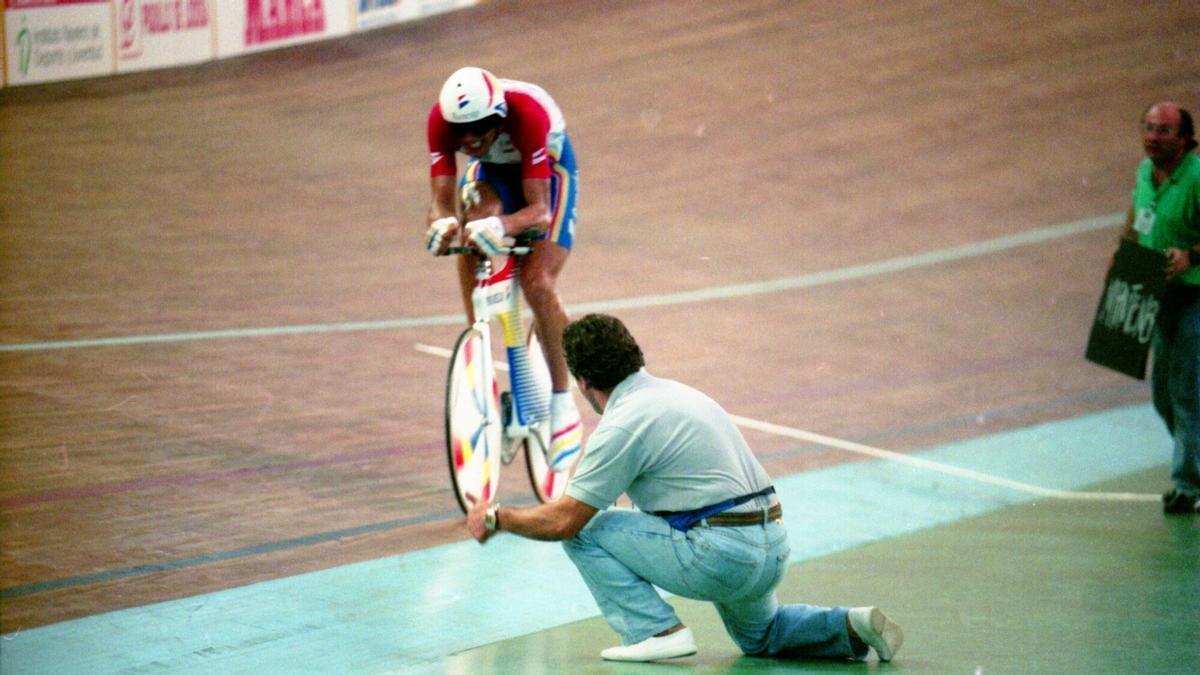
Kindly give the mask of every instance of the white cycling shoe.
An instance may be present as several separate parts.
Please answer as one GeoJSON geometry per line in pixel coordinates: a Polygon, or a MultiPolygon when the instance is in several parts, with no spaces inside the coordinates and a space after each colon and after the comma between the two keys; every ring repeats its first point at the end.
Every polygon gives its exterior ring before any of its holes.
{"type": "Polygon", "coordinates": [[[583,426],[571,392],[553,392],[551,400],[551,428],[550,446],[547,460],[550,470],[560,473],[568,471],[577,458],[582,448],[583,426]]]}
{"type": "Polygon", "coordinates": [[[641,662],[682,657],[697,653],[697,648],[693,635],[688,627],[662,637],[652,637],[632,645],[625,645],[606,649],[601,652],[601,657],[606,660],[641,662]]]}

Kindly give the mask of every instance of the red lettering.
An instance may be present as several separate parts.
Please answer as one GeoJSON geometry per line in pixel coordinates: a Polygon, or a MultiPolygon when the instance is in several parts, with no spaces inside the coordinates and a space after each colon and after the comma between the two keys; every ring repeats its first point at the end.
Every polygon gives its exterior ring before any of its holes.
{"type": "Polygon", "coordinates": [[[195,28],[206,27],[209,25],[208,10],[208,6],[206,0],[187,0],[187,15],[186,28],[195,28]]]}
{"type": "Polygon", "coordinates": [[[175,21],[173,15],[173,6],[168,3],[144,1],[142,7],[143,26],[149,34],[159,34],[173,31],[175,27],[175,21]]]}
{"type": "Polygon", "coordinates": [[[275,41],[299,36],[325,32],[325,19],[321,0],[247,0],[246,44],[250,45],[275,41]]]}

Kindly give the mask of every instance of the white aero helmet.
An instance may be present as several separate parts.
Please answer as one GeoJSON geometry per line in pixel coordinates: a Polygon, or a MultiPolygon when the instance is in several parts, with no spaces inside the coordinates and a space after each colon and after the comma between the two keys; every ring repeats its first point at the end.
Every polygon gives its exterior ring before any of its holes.
{"type": "Polygon", "coordinates": [[[504,91],[498,79],[488,71],[477,67],[463,67],[452,74],[442,86],[439,96],[439,103],[443,118],[448,122],[455,124],[475,122],[496,115],[503,118],[507,115],[507,106],[504,96],[504,91]]]}

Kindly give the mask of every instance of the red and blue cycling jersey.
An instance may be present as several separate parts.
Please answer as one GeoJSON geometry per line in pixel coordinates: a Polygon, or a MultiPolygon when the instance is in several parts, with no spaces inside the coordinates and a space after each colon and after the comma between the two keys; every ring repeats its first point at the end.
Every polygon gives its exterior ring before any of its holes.
{"type": "MultiPolygon", "coordinates": [[[[545,237],[569,249],[573,242],[575,223],[575,200],[577,188],[577,168],[561,110],[545,90],[533,84],[512,80],[501,80],[508,111],[488,152],[482,157],[469,159],[461,181],[481,180],[493,186],[501,197],[505,213],[512,213],[524,206],[524,195],[519,181],[527,179],[547,179],[551,182],[552,229],[545,237]]],[[[427,133],[431,164],[431,176],[455,176],[457,172],[456,153],[461,150],[460,141],[442,115],[440,105],[435,103],[428,116],[427,133]]]]}

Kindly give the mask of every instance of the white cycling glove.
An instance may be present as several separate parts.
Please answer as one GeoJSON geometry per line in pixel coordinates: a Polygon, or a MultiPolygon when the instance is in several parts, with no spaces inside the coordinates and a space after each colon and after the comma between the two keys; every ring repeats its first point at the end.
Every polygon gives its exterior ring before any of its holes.
{"type": "Polygon", "coordinates": [[[430,224],[425,234],[425,246],[435,256],[440,255],[444,247],[447,237],[450,232],[457,224],[457,219],[453,216],[441,218],[430,224]]]}
{"type": "Polygon", "coordinates": [[[469,222],[465,226],[469,241],[484,254],[490,256],[499,255],[504,244],[505,231],[502,222],[499,217],[495,216],[469,222]]]}

